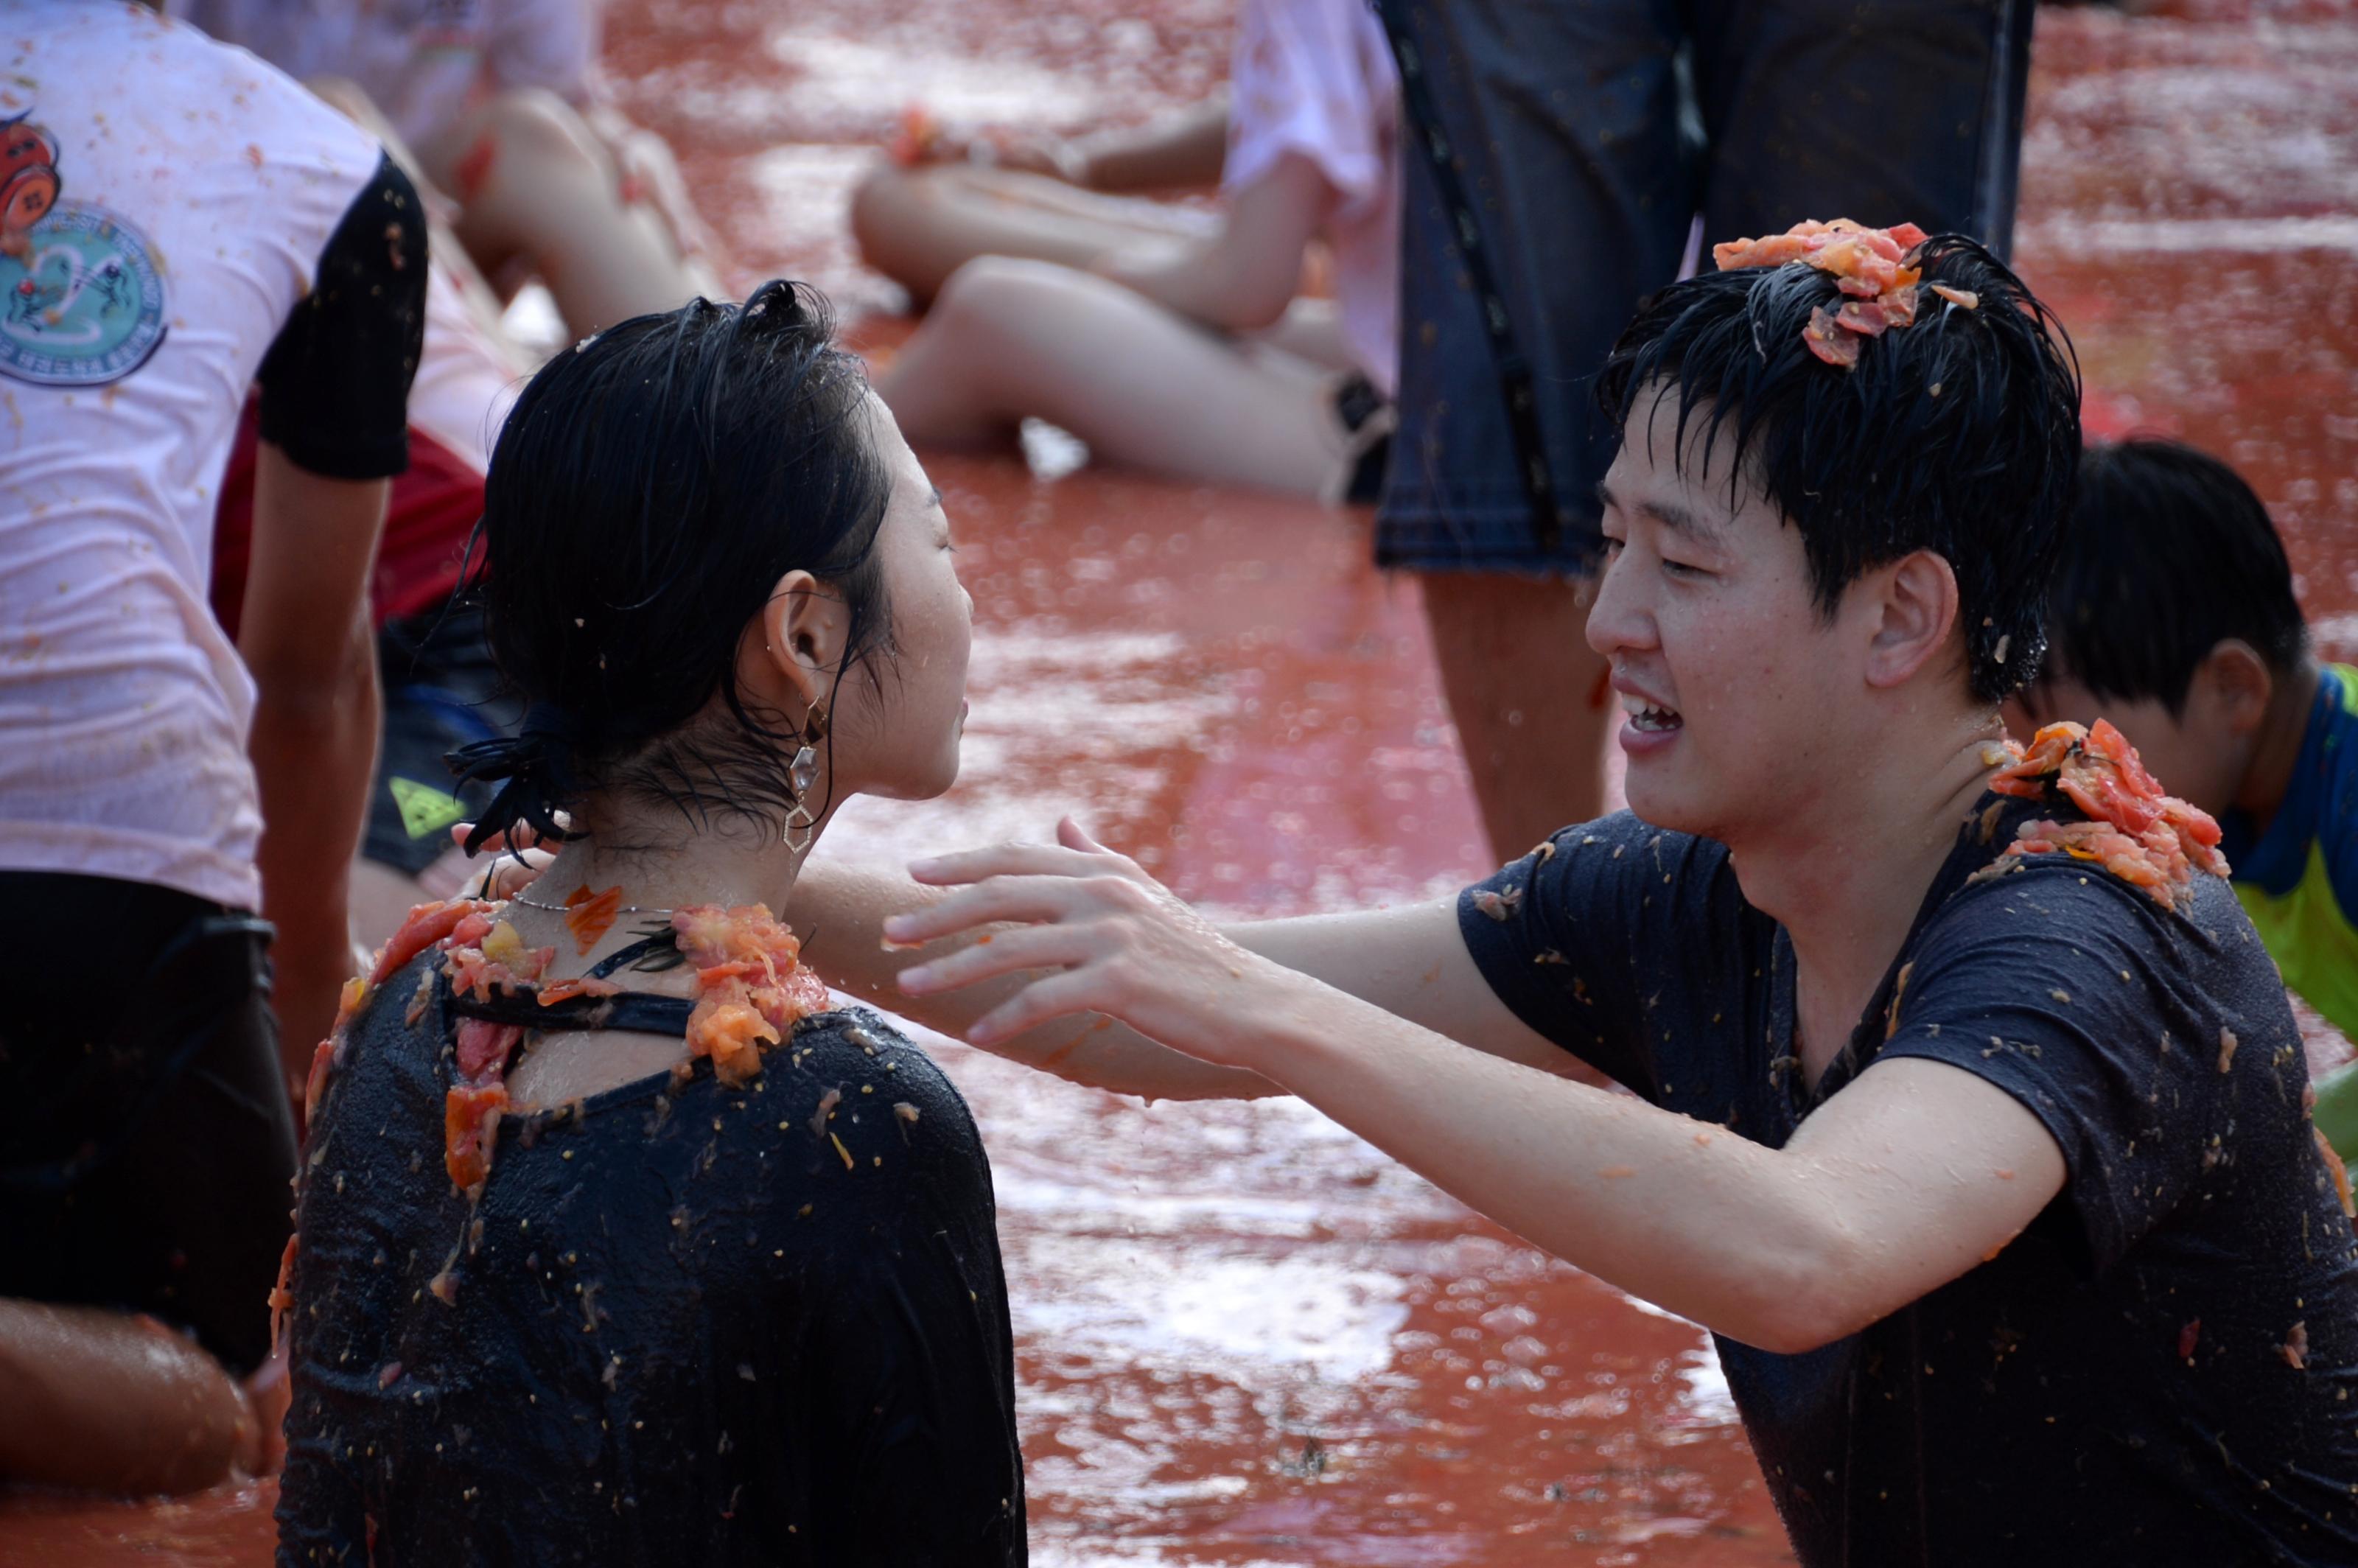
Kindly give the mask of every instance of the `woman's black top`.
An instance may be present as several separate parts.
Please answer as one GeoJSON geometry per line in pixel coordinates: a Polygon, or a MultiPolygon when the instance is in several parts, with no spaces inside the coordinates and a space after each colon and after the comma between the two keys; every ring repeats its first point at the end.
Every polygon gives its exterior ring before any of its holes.
{"type": "MultiPolygon", "coordinates": [[[[1014,1413],[1011,1345],[989,1166],[968,1108],[936,1065],[875,1014],[854,1009],[805,1019],[753,1082],[731,1088],[703,1061],[553,1110],[503,1118],[483,1195],[471,1206],[444,1171],[444,1110],[460,1013],[507,1015],[452,996],[431,949],[376,990],[352,1023],[307,1141],[291,1288],[292,1404],[279,1517],[279,1564],[849,1564],[1003,1565],[1025,1562],[1024,1506],[1014,1413]],[[417,1023],[405,1022],[422,983],[431,987],[417,1023]]],[[[625,997],[615,1026],[685,1025],[685,1002],[625,997]]]]}

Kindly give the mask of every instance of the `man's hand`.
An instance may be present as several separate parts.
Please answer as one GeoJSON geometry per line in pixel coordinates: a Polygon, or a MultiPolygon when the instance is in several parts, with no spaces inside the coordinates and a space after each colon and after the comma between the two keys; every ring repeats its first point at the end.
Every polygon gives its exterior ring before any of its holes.
{"type": "Polygon", "coordinates": [[[901,971],[900,989],[917,997],[1001,977],[1038,971],[1011,997],[968,1028],[968,1039],[988,1047],[1058,1018],[1093,1012],[1120,1020],[1147,1036],[1219,1065],[1252,1068],[1237,1055],[1243,1036],[1225,1025],[1276,1003],[1289,989],[1314,984],[1230,942],[1130,859],[1098,845],[1068,817],[1059,824],[1057,847],[1006,845],[918,863],[910,869],[919,881],[963,889],[926,909],[886,920],[883,934],[893,941],[925,941],[1001,922],[1025,922],[1019,929],[986,935],[953,955],[901,971]]]}

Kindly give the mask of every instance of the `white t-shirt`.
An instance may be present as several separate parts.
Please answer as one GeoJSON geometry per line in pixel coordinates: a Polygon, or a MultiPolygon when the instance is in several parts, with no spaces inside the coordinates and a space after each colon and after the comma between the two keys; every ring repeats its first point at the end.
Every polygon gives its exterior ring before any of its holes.
{"type": "Polygon", "coordinates": [[[1300,155],[1314,165],[1336,194],[1320,229],[1334,260],[1336,291],[1345,338],[1365,373],[1387,397],[1397,391],[1398,362],[1401,179],[1397,74],[1384,32],[1364,0],[1243,0],[1231,67],[1229,137],[1222,186],[1229,193],[1260,179],[1287,154],[1300,155]]]}
{"type": "Polygon", "coordinates": [[[577,103],[591,92],[600,45],[599,0],[168,0],[168,9],[221,40],[252,50],[300,81],[336,75],[356,82],[411,146],[426,146],[469,108],[479,87],[544,88],[577,103]]]}
{"type": "Polygon", "coordinates": [[[164,885],[231,906],[258,907],[256,785],[245,748],[254,688],[206,603],[216,492],[246,391],[348,207],[374,177],[382,150],[348,122],[257,59],[123,0],[10,0],[0,38],[0,120],[22,117],[0,147],[0,867],[85,873],[164,885]],[[23,194],[47,181],[55,203],[27,229],[23,194]]]}

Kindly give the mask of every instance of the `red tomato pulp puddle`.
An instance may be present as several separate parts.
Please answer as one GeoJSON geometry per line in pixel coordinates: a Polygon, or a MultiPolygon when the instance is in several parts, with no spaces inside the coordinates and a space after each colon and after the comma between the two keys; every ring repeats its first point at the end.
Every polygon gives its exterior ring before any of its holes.
{"type": "MultiPolygon", "coordinates": [[[[991,1147],[1016,1322],[1035,1559],[1044,1564],[1767,1564],[1791,1561],[1703,1336],[1503,1235],[1295,1103],[1152,1107],[1078,1089],[929,1039],[973,1101],[991,1147]]],[[[828,851],[876,861],[1015,834],[1039,838],[1068,808],[1193,897],[1229,913],[1291,913],[1432,895],[1487,869],[1410,586],[1368,567],[1365,516],[1081,469],[1049,480],[1013,458],[934,457],[979,622],[965,782],[938,806],[855,806],[828,851]]],[[[2358,25],[2333,5],[2186,1],[2152,16],[2081,9],[2041,16],[2026,158],[2020,264],[2071,330],[2089,375],[2091,431],[2176,433],[2234,459],[2283,525],[2326,652],[2358,654],[2358,217],[2340,172],[2358,166],[2358,25]]],[[[1184,103],[1224,74],[1230,7],[1221,0],[1081,0],[1051,13],[1001,0],[666,5],[616,0],[609,62],[632,112],[671,137],[747,283],[779,273],[817,281],[871,343],[893,341],[892,290],[855,265],[840,226],[848,183],[912,98],[950,119],[1070,128],[1184,103]]],[[[269,1486],[160,1504],[0,1500],[0,1564],[254,1566],[270,1558],[269,1486]]],[[[2311,1056],[2336,1061],[2347,1048],[2320,1028],[2311,1056]]]]}

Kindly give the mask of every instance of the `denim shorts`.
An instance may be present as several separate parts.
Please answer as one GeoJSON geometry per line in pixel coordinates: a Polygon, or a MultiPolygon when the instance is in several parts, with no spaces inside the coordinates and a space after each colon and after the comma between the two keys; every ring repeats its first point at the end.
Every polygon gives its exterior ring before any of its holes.
{"type": "Polygon", "coordinates": [[[1432,170],[1412,93],[1405,129],[1401,411],[1377,525],[1379,564],[1417,569],[1557,574],[1585,569],[1596,546],[1595,491],[1613,456],[1618,434],[1593,405],[1593,377],[1642,297],[1674,280],[1699,213],[1704,245],[1835,216],[1976,234],[2004,255],[2012,238],[2032,0],[1379,0],[1379,8],[1419,53],[1426,105],[1446,137],[1469,211],[1451,211],[1432,170]],[[1531,362],[1540,443],[1562,513],[1555,540],[1542,543],[1503,402],[1498,364],[1457,232],[1462,222],[1476,230],[1518,351],[1531,362]]]}

